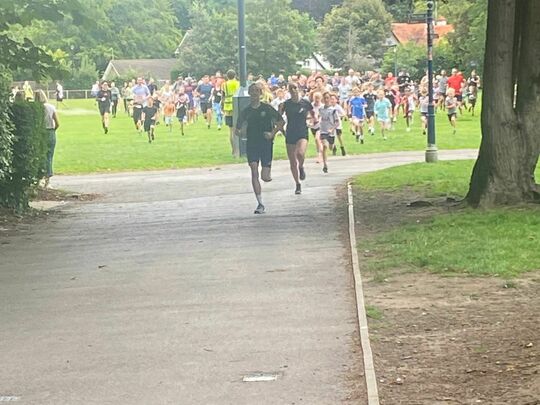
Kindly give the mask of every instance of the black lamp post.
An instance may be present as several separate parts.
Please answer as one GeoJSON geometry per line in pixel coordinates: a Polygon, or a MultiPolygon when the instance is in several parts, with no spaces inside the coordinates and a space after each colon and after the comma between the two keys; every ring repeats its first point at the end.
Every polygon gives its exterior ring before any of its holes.
{"type": "Polygon", "coordinates": [[[433,88],[433,50],[434,28],[433,21],[434,1],[430,0],[427,0],[427,12],[426,16],[427,30],[427,53],[428,59],[427,63],[428,73],[428,97],[429,101],[427,121],[428,121],[427,136],[427,147],[425,155],[425,159],[427,163],[437,162],[438,158],[438,150],[436,145],[435,122],[435,114],[433,88]]]}

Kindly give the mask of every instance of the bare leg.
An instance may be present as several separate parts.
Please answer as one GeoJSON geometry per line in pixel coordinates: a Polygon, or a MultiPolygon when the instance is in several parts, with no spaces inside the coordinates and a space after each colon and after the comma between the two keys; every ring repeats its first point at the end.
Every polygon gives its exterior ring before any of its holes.
{"type": "Polygon", "coordinates": [[[291,173],[295,182],[295,184],[299,184],[300,183],[299,176],[299,163],[297,155],[297,143],[296,145],[286,144],[288,158],[290,163],[290,167],[291,173]]]}

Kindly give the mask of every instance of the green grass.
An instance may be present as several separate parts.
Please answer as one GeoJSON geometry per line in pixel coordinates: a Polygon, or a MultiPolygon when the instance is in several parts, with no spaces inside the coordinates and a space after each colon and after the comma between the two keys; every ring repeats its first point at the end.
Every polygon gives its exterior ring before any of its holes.
{"type": "MultiPolygon", "coordinates": [[[[101,127],[99,114],[92,100],[67,100],[68,109],[60,108],[59,113],[61,125],[57,135],[58,138],[54,163],[56,174],[68,174],[98,172],[200,167],[240,162],[231,156],[227,128],[218,131],[215,126],[209,131],[205,126],[201,117],[195,125],[187,127],[185,137],[180,136],[178,124],[172,134],[162,125],[157,128],[155,143],[149,145],[144,135],[136,133],[132,121],[124,113],[120,113],[116,119],[111,119],[111,128],[108,135],[104,135],[101,127]]],[[[388,141],[383,141],[378,133],[376,136],[368,136],[364,145],[356,144],[348,129],[348,123],[344,122],[344,139],[348,154],[399,151],[424,150],[426,142],[425,138],[421,133],[419,116],[414,118],[413,131],[406,133],[404,120],[400,118],[394,131],[390,132],[388,141]]],[[[458,133],[454,136],[444,113],[440,111],[437,115],[437,144],[440,149],[478,148],[480,140],[480,117],[472,117],[467,113],[458,119],[458,133]]],[[[283,138],[278,138],[274,149],[276,159],[286,159],[286,152],[283,138]]],[[[315,156],[314,142],[310,141],[308,156],[315,156]]]]}
{"type": "MultiPolygon", "coordinates": [[[[394,269],[404,269],[410,271],[427,270],[437,273],[448,274],[489,275],[510,279],[526,271],[540,270],[540,206],[524,206],[513,208],[502,208],[490,210],[459,209],[450,213],[441,213],[427,219],[409,221],[360,244],[358,249],[370,251],[373,256],[365,258],[368,268],[374,272],[375,278],[379,278],[394,269]]],[[[473,161],[457,161],[440,163],[435,165],[415,164],[383,170],[378,172],[359,176],[355,180],[356,189],[364,193],[378,190],[393,191],[397,192],[411,188],[428,196],[435,196],[451,194],[462,196],[466,193],[473,161]]]]}

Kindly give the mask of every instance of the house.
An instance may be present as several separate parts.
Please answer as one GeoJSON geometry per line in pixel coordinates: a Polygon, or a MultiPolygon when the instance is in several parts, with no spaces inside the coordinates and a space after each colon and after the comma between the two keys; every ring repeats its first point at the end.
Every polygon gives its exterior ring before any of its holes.
{"type": "MultiPolygon", "coordinates": [[[[425,22],[412,22],[410,23],[392,23],[392,35],[387,41],[387,46],[393,46],[412,42],[423,45],[427,42],[427,28],[425,22]]],[[[439,39],[446,37],[450,33],[454,31],[453,25],[447,23],[445,18],[441,17],[436,20],[434,25],[435,39],[435,43],[437,43],[439,39]]]]}
{"type": "Polygon", "coordinates": [[[152,78],[158,81],[171,80],[171,73],[177,65],[178,61],[177,59],[145,59],[117,60],[113,59],[109,63],[103,75],[102,79],[107,81],[117,79],[115,78],[130,79],[139,76],[147,78],[152,78]]]}
{"type": "Polygon", "coordinates": [[[316,53],[312,53],[310,58],[300,62],[297,62],[297,65],[301,66],[302,69],[307,69],[311,71],[321,71],[321,70],[325,71],[334,70],[334,69],[330,62],[322,55],[316,53]]]}

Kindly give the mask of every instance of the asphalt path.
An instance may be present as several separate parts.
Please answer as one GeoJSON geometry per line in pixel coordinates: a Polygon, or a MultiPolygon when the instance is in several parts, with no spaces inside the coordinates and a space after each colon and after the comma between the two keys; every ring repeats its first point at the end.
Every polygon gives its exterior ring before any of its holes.
{"type": "MultiPolygon", "coordinates": [[[[202,169],[54,177],[52,187],[100,195],[94,202],[71,202],[58,208],[47,218],[0,237],[0,400],[28,404],[236,404],[310,404],[366,403],[352,276],[347,245],[345,184],[350,175],[423,160],[423,151],[332,158],[326,176],[315,162],[306,163],[307,178],[302,196],[294,195],[294,185],[285,161],[274,162],[273,182],[262,185],[267,214],[253,215],[256,202],[252,193],[247,165],[234,165],[202,169]],[[263,378],[271,381],[245,382],[244,377],[263,378]]],[[[476,151],[440,152],[440,159],[476,158],[476,151]]]]}

